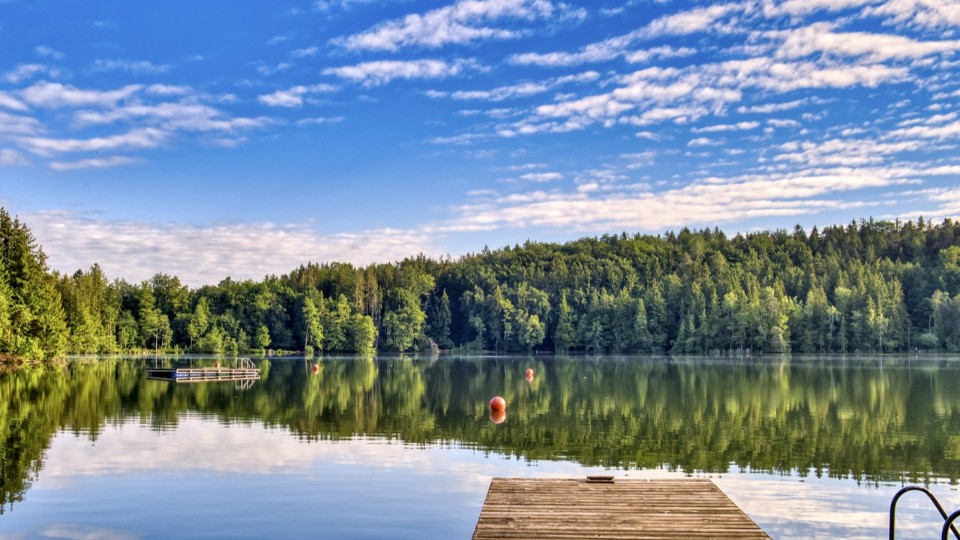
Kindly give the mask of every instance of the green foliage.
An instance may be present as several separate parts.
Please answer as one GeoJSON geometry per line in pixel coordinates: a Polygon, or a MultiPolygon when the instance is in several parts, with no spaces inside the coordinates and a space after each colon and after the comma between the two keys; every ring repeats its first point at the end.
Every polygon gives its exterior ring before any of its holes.
{"type": "Polygon", "coordinates": [[[86,273],[78,270],[72,277],[62,276],[57,282],[69,331],[68,351],[80,353],[111,353],[116,351],[118,347],[116,329],[120,313],[119,298],[115,289],[111,288],[101,268],[96,264],[86,273]]]}
{"type": "Polygon", "coordinates": [[[372,319],[368,316],[358,313],[354,313],[351,317],[348,332],[348,351],[366,354],[374,352],[378,333],[372,319]]]}
{"type": "Polygon", "coordinates": [[[553,339],[556,352],[561,353],[567,353],[575,341],[575,334],[574,330],[575,320],[572,310],[567,301],[566,293],[561,293],[561,299],[558,311],[557,321],[554,332],[553,339]]]}
{"type": "Polygon", "coordinates": [[[377,264],[362,268],[343,263],[309,264],[281,277],[268,277],[261,282],[226,280],[191,291],[174,276],[159,274],[137,285],[108,281],[98,266],[66,276],[50,275],[44,255],[25,226],[0,209],[0,351],[32,359],[48,358],[65,353],[100,353],[135,349],[225,352],[265,349],[352,352],[376,349],[399,352],[429,348],[532,352],[727,354],[796,352],[813,353],[893,352],[917,349],[960,351],[960,224],[947,220],[939,224],[862,221],[823,229],[763,232],[727,238],[720,230],[682,231],[661,236],[609,235],[561,244],[530,243],[436,262],[421,255],[391,264],[377,264]]]}
{"type": "Polygon", "coordinates": [[[420,307],[420,303],[414,292],[406,289],[398,289],[393,291],[389,298],[390,307],[384,318],[384,335],[385,339],[384,346],[387,350],[400,352],[412,350],[423,333],[426,315],[420,307]]]}
{"type": "Polygon", "coordinates": [[[950,352],[960,352],[960,293],[951,298],[946,292],[937,290],[932,297],[931,301],[933,306],[933,334],[937,339],[943,349],[950,352]]]}
{"type": "Polygon", "coordinates": [[[256,337],[256,344],[260,349],[265,349],[271,344],[271,338],[268,327],[264,325],[261,325],[258,330],[256,337]]]}
{"type": "Polygon", "coordinates": [[[453,347],[453,343],[451,339],[451,327],[453,320],[453,316],[450,307],[450,301],[445,288],[439,299],[432,301],[427,319],[429,336],[441,349],[449,349],[453,347]]]}
{"type": "Polygon", "coordinates": [[[211,314],[209,305],[209,301],[207,297],[200,297],[197,301],[188,325],[189,346],[192,350],[194,342],[199,342],[207,333],[210,328],[211,320],[211,314]]]}
{"type": "Polygon", "coordinates": [[[324,332],[320,309],[324,305],[322,295],[315,293],[315,295],[306,295],[303,300],[302,316],[304,323],[305,330],[304,335],[304,347],[321,349],[324,341],[324,332]]]}
{"type": "Polygon", "coordinates": [[[158,350],[165,349],[169,344],[172,334],[168,315],[156,306],[156,298],[154,294],[154,288],[146,281],[141,284],[137,299],[138,305],[138,316],[140,328],[141,343],[143,347],[158,350]]]}
{"type": "Polygon", "coordinates": [[[57,280],[47,269],[45,255],[37,245],[30,230],[17,219],[10,216],[5,209],[0,209],[0,302],[0,350],[25,358],[37,360],[59,356],[67,350],[69,333],[61,297],[57,287],[57,280]]]}

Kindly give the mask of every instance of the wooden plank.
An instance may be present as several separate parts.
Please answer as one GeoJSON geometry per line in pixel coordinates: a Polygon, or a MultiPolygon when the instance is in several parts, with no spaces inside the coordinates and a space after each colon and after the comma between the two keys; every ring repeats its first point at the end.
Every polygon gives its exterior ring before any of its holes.
{"type": "Polygon", "coordinates": [[[147,378],[166,380],[181,383],[227,381],[238,381],[259,380],[261,376],[260,370],[256,368],[147,368],[147,378]]]}
{"type": "Polygon", "coordinates": [[[473,536],[473,540],[515,539],[577,540],[586,538],[616,540],[648,539],[652,540],[683,537],[709,538],[770,539],[767,535],[745,514],[709,479],[653,480],[537,479],[493,478],[473,536]]]}

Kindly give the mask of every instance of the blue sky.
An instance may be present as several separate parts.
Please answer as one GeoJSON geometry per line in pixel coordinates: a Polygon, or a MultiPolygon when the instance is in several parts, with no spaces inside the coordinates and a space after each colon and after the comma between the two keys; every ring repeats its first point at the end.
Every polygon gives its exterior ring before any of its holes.
{"type": "Polygon", "coordinates": [[[73,2],[0,0],[0,204],[29,223],[54,268],[67,273],[99,261],[109,276],[136,281],[164,271],[192,285],[284,273],[307,261],[388,262],[421,252],[431,256],[455,255],[532,240],[559,241],[619,231],[657,233],[684,227],[720,227],[730,233],[842,223],[861,218],[939,218],[960,216],[960,76],[960,2],[941,0],[804,0],[698,3],[625,0],[324,0],[296,2],[73,2]]]}

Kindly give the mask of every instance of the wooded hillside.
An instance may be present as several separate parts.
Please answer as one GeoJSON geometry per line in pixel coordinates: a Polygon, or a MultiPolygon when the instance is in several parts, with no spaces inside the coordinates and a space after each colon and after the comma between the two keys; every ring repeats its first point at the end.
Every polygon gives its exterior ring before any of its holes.
{"type": "Polygon", "coordinates": [[[28,227],[0,208],[0,350],[27,359],[44,359],[68,353],[104,353],[150,349],[232,354],[265,349],[317,352],[405,351],[434,348],[517,352],[654,353],[714,354],[735,351],[768,352],[882,352],[920,349],[960,352],[960,223],[863,221],[807,232],[800,228],[728,237],[718,229],[651,235],[608,235],[560,244],[535,242],[439,261],[420,256],[363,268],[341,263],[308,264],[282,276],[269,276],[260,282],[227,280],[192,290],[164,272],[138,284],[108,279],[97,264],[68,276],[51,272],[28,227]]]}

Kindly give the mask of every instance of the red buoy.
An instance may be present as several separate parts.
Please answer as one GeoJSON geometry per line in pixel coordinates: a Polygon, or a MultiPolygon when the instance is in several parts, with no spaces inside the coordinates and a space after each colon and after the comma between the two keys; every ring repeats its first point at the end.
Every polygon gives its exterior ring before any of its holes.
{"type": "Polygon", "coordinates": [[[525,373],[526,379],[528,382],[532,382],[534,378],[534,371],[532,368],[528,368],[525,373]]]}
{"type": "Polygon", "coordinates": [[[312,373],[314,374],[318,374],[320,370],[319,365],[315,363],[312,366],[312,373]]]}
{"type": "Polygon", "coordinates": [[[502,410],[491,411],[489,417],[491,422],[495,424],[499,424],[503,423],[506,419],[506,411],[502,410]]]}
{"type": "Polygon", "coordinates": [[[491,411],[497,411],[504,412],[506,407],[506,403],[503,398],[499,396],[495,396],[490,400],[489,404],[491,411]]]}
{"type": "Polygon", "coordinates": [[[215,368],[220,368],[220,361],[215,361],[215,368]]]}

